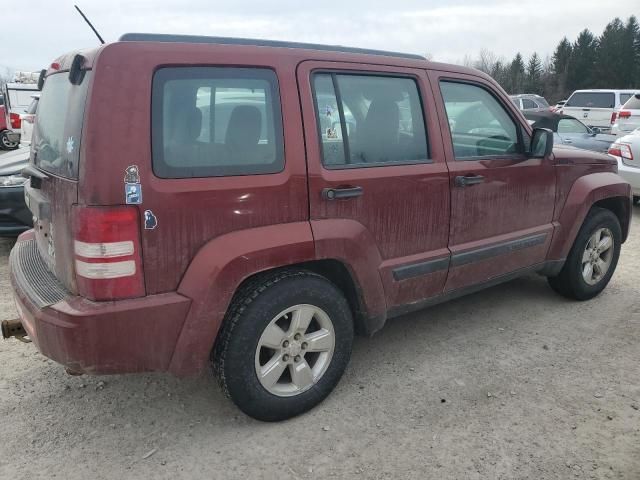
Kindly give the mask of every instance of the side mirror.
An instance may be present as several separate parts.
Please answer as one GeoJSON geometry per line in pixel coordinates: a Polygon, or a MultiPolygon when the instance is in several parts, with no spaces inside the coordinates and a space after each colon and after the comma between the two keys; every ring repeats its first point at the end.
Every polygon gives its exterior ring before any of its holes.
{"type": "Polygon", "coordinates": [[[531,158],[543,158],[548,156],[552,153],[554,141],[554,137],[553,133],[550,129],[540,128],[534,128],[529,155],[531,158]]]}
{"type": "Polygon", "coordinates": [[[591,133],[594,134],[601,134],[602,132],[602,130],[598,127],[591,127],[591,133]]]}

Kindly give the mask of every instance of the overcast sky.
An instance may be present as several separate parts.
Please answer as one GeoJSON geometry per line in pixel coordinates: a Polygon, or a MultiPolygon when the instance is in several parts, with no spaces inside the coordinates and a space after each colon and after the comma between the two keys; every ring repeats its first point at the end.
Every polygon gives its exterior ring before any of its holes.
{"type": "MultiPolygon", "coordinates": [[[[475,57],[483,47],[509,59],[519,50],[526,58],[535,50],[543,56],[551,54],[558,41],[565,35],[573,40],[582,29],[587,28],[598,34],[615,15],[625,19],[632,14],[640,12],[640,0],[525,0],[515,1],[493,0],[319,0],[312,2],[297,0],[170,0],[75,0],[108,43],[126,32],[176,33],[274,39],[333,44],[402,51],[430,55],[437,61],[460,62],[468,55],[475,57]]],[[[97,39],[73,8],[73,0],[7,0],[7,5],[2,10],[0,26],[0,65],[19,70],[40,70],[60,54],[71,50],[97,45],[97,39]]]]}

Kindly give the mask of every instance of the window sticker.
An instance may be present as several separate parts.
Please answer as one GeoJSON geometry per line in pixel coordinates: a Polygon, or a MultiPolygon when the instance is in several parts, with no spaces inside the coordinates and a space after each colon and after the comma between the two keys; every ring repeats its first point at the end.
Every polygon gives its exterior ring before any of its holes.
{"type": "Polygon", "coordinates": [[[68,154],[70,154],[73,152],[75,143],[74,139],[70,136],[67,141],[66,144],[66,149],[68,154]]]}
{"type": "Polygon", "coordinates": [[[157,220],[156,216],[154,214],[151,210],[145,210],[144,215],[144,228],[147,230],[152,230],[156,228],[158,223],[157,220]]]}
{"type": "Polygon", "coordinates": [[[140,178],[139,171],[137,165],[131,165],[125,169],[125,173],[124,182],[127,183],[140,183],[140,178]]]}
{"type": "Polygon", "coordinates": [[[142,186],[138,183],[125,183],[125,196],[126,204],[142,204],[142,186]]]}

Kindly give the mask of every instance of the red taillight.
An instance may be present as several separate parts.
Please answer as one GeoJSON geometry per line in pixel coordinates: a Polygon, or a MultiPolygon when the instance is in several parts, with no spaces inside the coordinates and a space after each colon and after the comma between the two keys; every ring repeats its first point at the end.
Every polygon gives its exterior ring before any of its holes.
{"type": "Polygon", "coordinates": [[[610,123],[611,124],[613,125],[615,122],[617,117],[617,113],[616,112],[612,112],[611,116],[610,123]]]}
{"type": "Polygon", "coordinates": [[[10,113],[10,120],[11,128],[15,130],[20,129],[21,125],[21,122],[20,115],[16,113],[10,113]]]}
{"type": "Polygon", "coordinates": [[[614,143],[609,147],[608,152],[609,154],[615,156],[620,157],[627,160],[633,160],[633,154],[631,149],[629,145],[621,143],[614,143]]]}
{"type": "Polygon", "coordinates": [[[618,113],[619,118],[627,118],[631,117],[631,112],[629,111],[625,111],[623,110],[618,113]]]}
{"type": "Polygon", "coordinates": [[[55,70],[59,70],[60,68],[60,64],[56,62],[53,62],[50,67],[51,67],[51,69],[55,70]]]}
{"type": "Polygon", "coordinates": [[[74,245],[76,280],[79,294],[91,300],[111,300],[138,297],[145,295],[139,227],[139,216],[136,207],[90,207],[74,206],[74,245]]]}

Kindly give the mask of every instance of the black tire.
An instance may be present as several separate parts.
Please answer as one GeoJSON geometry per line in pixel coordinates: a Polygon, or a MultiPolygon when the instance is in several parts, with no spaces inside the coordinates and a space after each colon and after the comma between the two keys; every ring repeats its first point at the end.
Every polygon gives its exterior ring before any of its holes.
{"type": "Polygon", "coordinates": [[[278,421],[293,417],[311,409],[321,402],[337,385],[349,362],[354,334],[352,316],[348,303],[336,286],[322,276],[304,270],[287,270],[260,277],[251,282],[235,295],[212,353],[213,369],[225,394],[247,415],[262,421],[278,421]],[[256,352],[261,336],[271,321],[287,308],[302,304],[312,305],[321,309],[328,315],[333,326],[335,339],[332,355],[324,373],[309,389],[291,396],[279,396],[268,391],[261,383],[256,372],[256,352]]]}
{"type": "Polygon", "coordinates": [[[551,288],[559,294],[568,298],[582,301],[590,299],[598,295],[608,284],[616,268],[620,253],[622,234],[618,218],[609,210],[593,207],[587,216],[579,232],[562,269],[557,276],[547,278],[551,288]],[[608,228],[613,238],[613,254],[607,273],[596,283],[591,285],[586,282],[582,273],[582,257],[590,237],[595,231],[601,228],[608,228]]]}
{"type": "Polygon", "coordinates": [[[14,150],[18,148],[19,146],[19,142],[10,142],[7,136],[7,130],[0,132],[0,149],[7,150],[14,150]]]}

